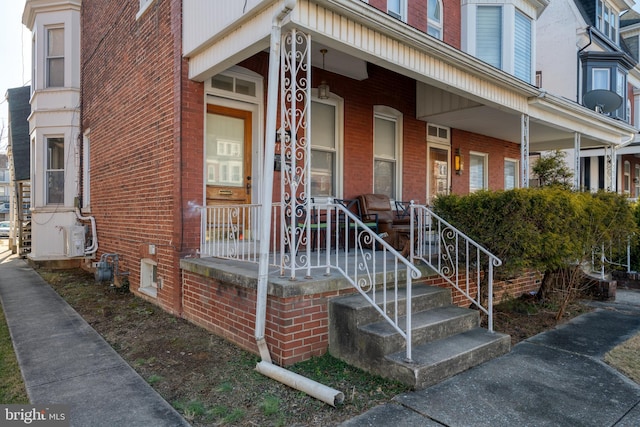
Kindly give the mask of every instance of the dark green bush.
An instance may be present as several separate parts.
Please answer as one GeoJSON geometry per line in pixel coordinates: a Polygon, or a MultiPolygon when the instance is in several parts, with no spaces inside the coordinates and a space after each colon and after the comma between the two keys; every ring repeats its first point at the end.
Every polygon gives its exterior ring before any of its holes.
{"type": "Polygon", "coordinates": [[[626,241],[627,237],[635,233],[638,227],[634,214],[640,217],[640,213],[635,212],[624,197],[614,193],[600,193],[574,192],[557,187],[534,189],[519,189],[495,192],[485,191],[463,196],[455,195],[439,196],[434,202],[433,208],[436,213],[489,250],[503,261],[503,266],[496,272],[502,277],[518,274],[524,268],[535,269],[546,273],[590,260],[593,249],[609,242],[620,240],[626,241]]]}

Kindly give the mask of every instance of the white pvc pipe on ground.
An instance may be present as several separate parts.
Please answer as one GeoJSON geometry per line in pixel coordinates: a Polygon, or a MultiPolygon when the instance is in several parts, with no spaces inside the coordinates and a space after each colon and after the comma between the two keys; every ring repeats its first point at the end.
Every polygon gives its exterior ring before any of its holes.
{"type": "Polygon", "coordinates": [[[339,391],[314,381],[310,379],[290,371],[268,362],[262,361],[256,364],[256,370],[264,375],[276,380],[295,389],[302,391],[309,395],[334,407],[339,404],[343,403],[344,399],[343,393],[339,391]]]}

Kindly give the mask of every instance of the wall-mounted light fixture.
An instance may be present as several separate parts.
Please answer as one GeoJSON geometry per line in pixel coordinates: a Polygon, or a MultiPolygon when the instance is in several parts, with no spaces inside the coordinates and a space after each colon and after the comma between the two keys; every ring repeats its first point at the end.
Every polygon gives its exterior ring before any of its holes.
{"type": "Polygon", "coordinates": [[[462,175],[463,169],[463,162],[459,147],[455,150],[454,159],[454,169],[457,175],[462,175]]]}
{"type": "MultiPolygon", "coordinates": [[[[321,99],[327,99],[329,98],[330,88],[326,81],[324,80],[323,79],[318,87],[318,98],[321,99]]],[[[319,49],[322,54],[322,66],[323,72],[325,69],[325,54],[327,53],[327,49],[319,49]]]]}

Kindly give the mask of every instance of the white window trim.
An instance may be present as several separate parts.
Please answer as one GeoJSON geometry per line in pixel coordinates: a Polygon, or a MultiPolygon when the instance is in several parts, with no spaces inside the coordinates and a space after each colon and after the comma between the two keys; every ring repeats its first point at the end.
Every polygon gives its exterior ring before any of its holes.
{"type": "MultiPolygon", "coordinates": [[[[311,93],[312,101],[331,105],[335,107],[336,116],[335,118],[336,134],[335,138],[336,146],[334,152],[336,156],[336,166],[335,190],[335,198],[342,198],[344,190],[344,98],[330,92],[328,99],[322,99],[318,98],[318,88],[312,88],[311,93]]],[[[311,146],[313,149],[313,141],[311,141],[311,146]]],[[[312,110],[310,114],[314,114],[312,110]]]]}
{"type": "Polygon", "coordinates": [[[140,264],[140,284],[138,290],[144,294],[152,297],[157,299],[157,291],[161,286],[159,285],[160,279],[157,274],[157,262],[151,259],[147,258],[142,258],[140,264]],[[156,282],[153,282],[152,277],[154,267],[156,270],[156,282]]]}
{"type": "Polygon", "coordinates": [[[469,191],[470,193],[483,190],[488,190],[488,153],[484,153],[480,152],[470,151],[469,154],[469,191]],[[471,189],[471,156],[483,157],[483,187],[479,189],[471,189]]]}
{"type": "MultiPolygon", "coordinates": [[[[505,157],[504,159],[504,163],[508,162],[516,164],[515,165],[515,173],[514,188],[519,188],[520,186],[519,177],[520,179],[520,172],[519,174],[520,168],[520,163],[519,159],[517,159],[505,157]]],[[[505,178],[506,180],[506,176],[505,174],[505,178]]],[[[506,186],[505,184],[505,188],[506,190],[506,186]]]]}
{"type": "MultiPolygon", "coordinates": [[[[429,19],[429,13],[427,10],[427,34],[430,27],[434,28],[438,30],[440,34],[439,40],[443,40],[444,32],[444,13],[443,4],[442,0],[435,0],[439,4],[440,16],[440,22],[433,21],[429,19]]],[[[427,1],[427,5],[429,0],[424,0],[427,1]]]]}
{"type": "Polygon", "coordinates": [[[66,175],[67,143],[66,139],[64,135],[53,134],[53,135],[44,135],[44,158],[44,175],[42,178],[44,186],[44,206],[60,206],[65,204],[67,195],[66,188],[67,184],[66,179],[66,175]],[[63,200],[59,203],[49,202],[49,186],[47,180],[49,171],[63,171],[63,200]],[[64,163],[62,169],[48,169],[49,160],[48,145],[50,139],[57,139],[59,138],[63,140],[63,155],[64,163]]]}
{"type": "MultiPolygon", "coordinates": [[[[375,131],[375,118],[378,117],[385,119],[396,121],[396,138],[395,157],[396,167],[395,174],[396,186],[395,193],[399,200],[402,200],[402,164],[403,142],[402,136],[403,134],[403,114],[399,111],[391,107],[378,105],[374,105],[374,133],[375,131]]],[[[373,163],[372,165],[374,173],[373,172],[372,188],[374,188],[375,178],[375,162],[376,158],[375,153],[375,147],[374,147],[373,163]]],[[[375,134],[373,140],[375,142],[375,134]]]]}
{"type": "Polygon", "coordinates": [[[56,88],[65,87],[66,81],[66,60],[65,56],[66,46],[66,31],[64,25],[52,25],[44,27],[45,38],[44,49],[44,88],[56,88]],[[49,44],[49,30],[55,30],[58,29],[63,29],[63,56],[49,56],[48,52],[49,44]],[[49,59],[53,59],[55,58],[62,58],[63,62],[63,74],[62,79],[63,81],[62,86],[50,86],[50,78],[49,59]]]}
{"type": "Polygon", "coordinates": [[[145,13],[156,0],[139,0],[139,10],[136,15],[136,20],[137,20],[142,17],[145,13]]]}
{"type": "Polygon", "coordinates": [[[395,18],[399,19],[403,22],[407,22],[407,0],[399,0],[400,2],[400,16],[395,16],[395,12],[394,11],[390,11],[388,5],[388,0],[387,3],[387,13],[391,16],[395,18]]]}

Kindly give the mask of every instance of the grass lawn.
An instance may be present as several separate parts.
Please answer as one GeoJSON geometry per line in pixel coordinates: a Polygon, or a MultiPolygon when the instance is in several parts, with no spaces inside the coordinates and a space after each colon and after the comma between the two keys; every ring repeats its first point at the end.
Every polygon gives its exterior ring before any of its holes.
{"type": "Polygon", "coordinates": [[[636,382],[640,384],[640,360],[638,356],[640,353],[640,334],[639,334],[620,344],[606,354],[604,358],[605,362],[612,366],[636,382]]]}
{"type": "Polygon", "coordinates": [[[16,359],[11,339],[2,308],[0,305],[0,403],[5,404],[28,404],[29,402],[20,369],[16,359]]]}

